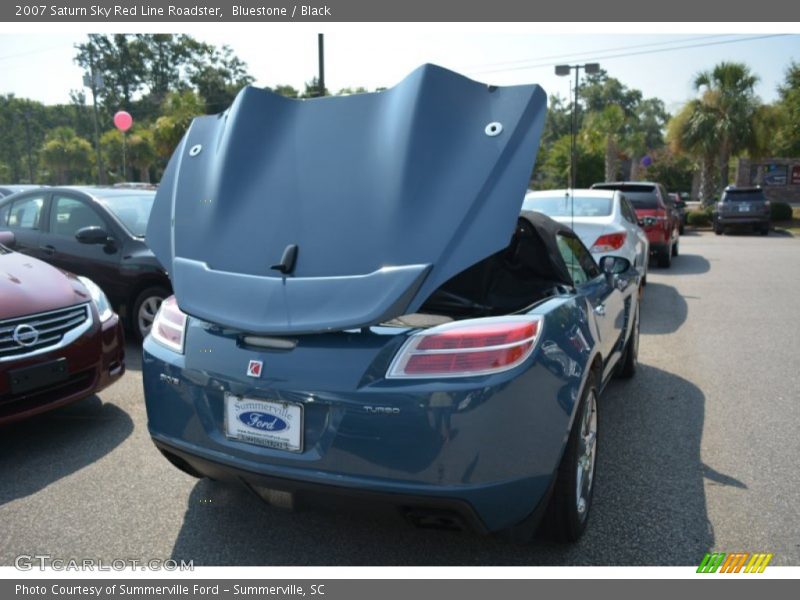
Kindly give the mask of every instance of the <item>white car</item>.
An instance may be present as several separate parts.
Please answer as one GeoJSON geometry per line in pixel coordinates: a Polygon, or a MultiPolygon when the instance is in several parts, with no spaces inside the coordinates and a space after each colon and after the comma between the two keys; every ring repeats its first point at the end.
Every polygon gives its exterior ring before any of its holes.
{"type": "Polygon", "coordinates": [[[603,256],[612,255],[626,257],[639,272],[643,284],[646,280],[649,255],[649,242],[645,233],[640,227],[634,208],[619,190],[578,189],[559,189],[561,190],[533,191],[526,193],[523,209],[540,212],[572,228],[592,254],[598,263],[603,256]]]}

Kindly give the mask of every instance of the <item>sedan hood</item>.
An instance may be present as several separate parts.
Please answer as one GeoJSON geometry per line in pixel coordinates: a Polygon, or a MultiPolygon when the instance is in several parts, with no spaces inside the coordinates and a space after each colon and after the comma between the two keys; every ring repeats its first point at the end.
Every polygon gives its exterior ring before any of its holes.
{"type": "Polygon", "coordinates": [[[481,84],[439,67],[425,64],[393,88],[377,93],[303,100],[289,99],[251,86],[242,90],[226,113],[196,118],[172,157],[157,192],[146,235],[148,245],[169,272],[180,308],[189,314],[225,326],[256,333],[299,334],[368,326],[417,310],[437,287],[468,267],[504,248],[512,237],[533,166],[546,112],[546,95],[538,85],[497,87],[481,84]]]}
{"type": "Polygon", "coordinates": [[[70,306],[90,300],[90,296],[83,286],[74,278],[43,262],[25,255],[9,251],[0,246],[0,320],[44,312],[70,306]]]}

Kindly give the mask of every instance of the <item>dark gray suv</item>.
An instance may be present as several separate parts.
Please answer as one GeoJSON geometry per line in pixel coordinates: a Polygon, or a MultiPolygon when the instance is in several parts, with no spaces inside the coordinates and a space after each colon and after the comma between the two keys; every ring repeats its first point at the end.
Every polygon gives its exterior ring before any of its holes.
{"type": "Polygon", "coordinates": [[[721,199],[715,206],[713,212],[713,218],[714,230],[717,235],[723,234],[727,226],[745,226],[750,227],[764,235],[768,235],[770,227],[770,205],[761,187],[745,187],[727,186],[723,192],[721,199]]]}

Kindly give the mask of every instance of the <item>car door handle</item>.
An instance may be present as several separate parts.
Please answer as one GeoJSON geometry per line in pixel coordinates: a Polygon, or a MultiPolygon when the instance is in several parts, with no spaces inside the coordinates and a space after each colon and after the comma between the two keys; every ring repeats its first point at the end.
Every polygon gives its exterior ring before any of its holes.
{"type": "Polygon", "coordinates": [[[599,316],[605,316],[606,312],[604,304],[598,304],[593,309],[595,313],[599,316]]]}
{"type": "Polygon", "coordinates": [[[42,250],[44,254],[51,255],[55,254],[55,247],[51,245],[42,245],[44,246],[40,246],[40,250],[42,250]]]}

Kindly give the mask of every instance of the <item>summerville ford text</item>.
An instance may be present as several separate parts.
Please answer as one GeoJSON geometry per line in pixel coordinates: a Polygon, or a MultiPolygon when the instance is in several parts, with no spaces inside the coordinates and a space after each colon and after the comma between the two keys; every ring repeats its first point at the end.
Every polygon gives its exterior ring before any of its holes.
{"type": "Polygon", "coordinates": [[[221,584],[210,585],[188,584],[149,585],[110,584],[106,585],[67,585],[63,584],[41,585],[34,585],[16,584],[14,593],[19,596],[32,595],[44,596],[49,593],[54,596],[90,596],[99,597],[103,595],[138,596],[148,596],[157,595],[178,596],[191,594],[195,596],[201,595],[218,596],[221,591],[232,595],[265,596],[269,595],[288,596],[325,595],[325,584],[312,584],[307,587],[295,584],[279,585],[241,585],[237,584],[226,586],[221,590],[221,584]]]}

